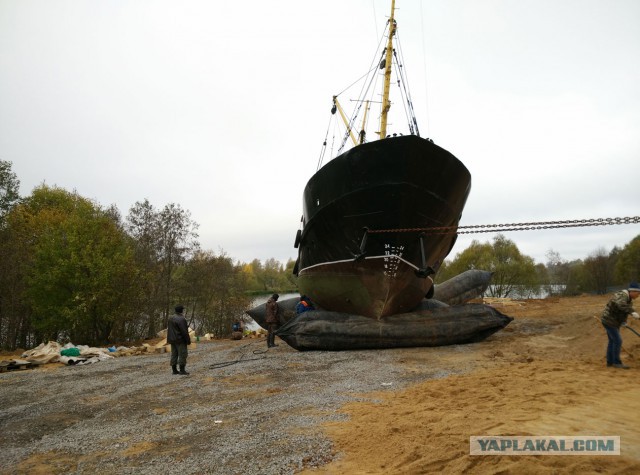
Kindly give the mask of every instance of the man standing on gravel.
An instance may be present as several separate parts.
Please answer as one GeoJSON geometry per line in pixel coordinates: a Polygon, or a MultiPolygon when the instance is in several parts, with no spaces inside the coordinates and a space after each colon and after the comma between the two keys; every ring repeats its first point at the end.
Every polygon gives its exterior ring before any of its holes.
{"type": "Polygon", "coordinates": [[[634,319],[639,319],[640,317],[634,310],[632,301],[640,295],[640,285],[636,282],[632,282],[627,289],[616,292],[606,305],[601,318],[601,321],[608,335],[608,344],[606,357],[608,366],[617,368],[628,369],[629,367],[621,362],[620,355],[622,344],[622,339],[620,333],[620,326],[626,323],[627,318],[630,314],[634,319]]]}
{"type": "Polygon", "coordinates": [[[279,319],[278,317],[279,307],[277,303],[279,296],[276,292],[270,297],[266,303],[266,316],[265,321],[268,325],[268,329],[267,344],[269,348],[277,346],[275,343],[275,333],[279,325],[279,319]]]}
{"type": "Polygon", "coordinates": [[[187,346],[191,343],[187,321],[183,315],[184,309],[182,305],[175,306],[175,314],[169,319],[167,333],[167,343],[171,344],[171,360],[172,374],[189,375],[185,368],[188,355],[188,351],[187,346]],[[177,364],[180,368],[180,371],[177,370],[177,364]]]}

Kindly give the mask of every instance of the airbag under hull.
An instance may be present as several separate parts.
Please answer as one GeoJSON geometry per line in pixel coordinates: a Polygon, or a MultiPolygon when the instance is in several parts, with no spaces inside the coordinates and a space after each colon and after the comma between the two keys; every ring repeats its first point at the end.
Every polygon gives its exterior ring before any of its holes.
{"type": "Polygon", "coordinates": [[[446,307],[401,314],[376,320],[357,315],[319,310],[306,312],[294,318],[281,327],[276,334],[290,346],[300,351],[319,350],[339,351],[344,350],[377,349],[408,347],[427,347],[469,343],[481,341],[509,324],[513,319],[484,304],[467,304],[462,306],[446,307]]]}

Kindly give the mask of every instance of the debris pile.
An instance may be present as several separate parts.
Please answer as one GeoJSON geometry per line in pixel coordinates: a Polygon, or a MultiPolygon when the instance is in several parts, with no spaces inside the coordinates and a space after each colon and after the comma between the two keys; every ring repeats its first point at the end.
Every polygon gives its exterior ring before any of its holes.
{"type": "Polygon", "coordinates": [[[83,365],[90,364],[111,359],[115,357],[140,355],[157,352],[156,347],[145,343],[141,346],[137,347],[114,346],[106,348],[91,347],[86,345],[76,345],[69,343],[62,345],[54,341],[46,342],[31,350],[26,351],[20,355],[20,359],[13,359],[0,362],[0,372],[18,369],[25,369],[50,363],[61,363],[67,365],[83,365]]]}

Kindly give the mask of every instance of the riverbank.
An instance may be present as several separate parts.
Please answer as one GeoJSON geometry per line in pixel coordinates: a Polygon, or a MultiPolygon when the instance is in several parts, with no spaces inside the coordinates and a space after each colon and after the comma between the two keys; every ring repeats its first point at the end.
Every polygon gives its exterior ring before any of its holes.
{"type": "Polygon", "coordinates": [[[298,352],[283,344],[267,352],[265,340],[200,342],[190,354],[188,366],[191,376],[171,376],[167,354],[127,357],[82,367],[43,368],[0,374],[0,446],[3,452],[2,473],[170,473],[270,474],[275,473],[494,473],[503,471],[514,473],[638,473],[640,464],[638,379],[640,375],[640,338],[623,329],[623,359],[634,368],[626,371],[604,366],[605,332],[594,317],[601,311],[607,297],[589,296],[548,300],[493,302],[504,313],[516,318],[512,324],[482,343],[446,347],[346,352],[298,352]],[[473,435],[620,435],[621,456],[469,456],[469,437],[473,435]]]}

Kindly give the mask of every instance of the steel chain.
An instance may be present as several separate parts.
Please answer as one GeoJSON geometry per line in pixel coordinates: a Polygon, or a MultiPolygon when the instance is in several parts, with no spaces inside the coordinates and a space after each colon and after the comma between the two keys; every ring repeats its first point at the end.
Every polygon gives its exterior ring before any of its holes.
{"type": "Polygon", "coordinates": [[[427,234],[467,234],[496,232],[519,231],[565,228],[599,226],[629,224],[636,224],[640,223],[640,216],[633,217],[599,218],[556,221],[551,221],[519,223],[481,225],[455,226],[411,228],[387,229],[370,229],[366,231],[371,234],[382,233],[423,232],[427,234]]]}

